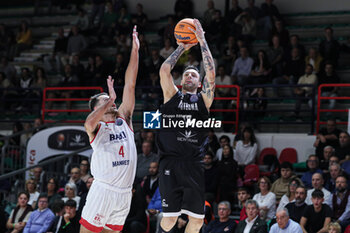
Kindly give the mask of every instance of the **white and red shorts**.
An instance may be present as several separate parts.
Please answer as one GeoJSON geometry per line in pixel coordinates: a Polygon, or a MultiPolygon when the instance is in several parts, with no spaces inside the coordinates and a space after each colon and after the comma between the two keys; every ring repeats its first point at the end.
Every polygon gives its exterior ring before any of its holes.
{"type": "Polygon", "coordinates": [[[132,194],[131,188],[129,189],[121,189],[115,188],[107,184],[99,182],[95,180],[94,181],[88,193],[87,197],[86,204],[83,209],[81,218],[80,223],[82,225],[87,229],[93,232],[100,232],[105,228],[109,230],[118,231],[122,231],[125,221],[130,209],[132,194]]]}

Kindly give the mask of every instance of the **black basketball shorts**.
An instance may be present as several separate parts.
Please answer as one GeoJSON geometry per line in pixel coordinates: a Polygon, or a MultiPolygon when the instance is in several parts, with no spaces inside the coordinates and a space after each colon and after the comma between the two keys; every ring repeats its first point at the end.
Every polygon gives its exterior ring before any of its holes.
{"type": "Polygon", "coordinates": [[[204,195],[205,191],[204,170],[200,162],[190,161],[184,161],[180,159],[170,158],[164,158],[160,160],[159,173],[159,188],[162,200],[163,217],[176,217],[181,215],[181,213],[197,218],[204,219],[204,211],[205,199],[204,195]]]}

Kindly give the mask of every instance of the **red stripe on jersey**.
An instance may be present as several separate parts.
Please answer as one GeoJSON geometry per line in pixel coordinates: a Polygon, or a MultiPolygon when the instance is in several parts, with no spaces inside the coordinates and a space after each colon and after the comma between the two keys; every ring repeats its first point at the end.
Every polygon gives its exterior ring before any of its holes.
{"type": "Polygon", "coordinates": [[[91,224],[87,221],[85,219],[81,218],[82,219],[78,222],[82,225],[88,230],[94,232],[101,232],[103,229],[103,227],[98,227],[91,224]]]}
{"type": "Polygon", "coordinates": [[[91,140],[90,144],[94,141],[101,127],[101,124],[100,124],[98,129],[93,139],[91,140]]]}
{"type": "Polygon", "coordinates": [[[105,225],[115,231],[122,231],[123,227],[123,225],[117,225],[107,224],[105,225]]]}

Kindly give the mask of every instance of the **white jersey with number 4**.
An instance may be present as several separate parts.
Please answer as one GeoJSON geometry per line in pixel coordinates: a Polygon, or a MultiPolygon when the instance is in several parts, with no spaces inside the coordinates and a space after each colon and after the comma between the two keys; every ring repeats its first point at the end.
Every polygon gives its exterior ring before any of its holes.
{"type": "Polygon", "coordinates": [[[134,138],[134,133],[123,118],[118,117],[115,122],[101,122],[98,130],[94,138],[90,143],[92,147],[93,151],[91,162],[91,174],[94,176],[95,180],[109,185],[116,189],[126,189],[131,188],[134,181],[137,164],[137,153],[134,138]]]}

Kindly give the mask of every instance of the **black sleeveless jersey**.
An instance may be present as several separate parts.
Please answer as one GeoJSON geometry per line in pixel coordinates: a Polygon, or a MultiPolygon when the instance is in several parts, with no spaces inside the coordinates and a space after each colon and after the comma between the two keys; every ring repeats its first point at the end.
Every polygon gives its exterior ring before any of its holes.
{"type": "Polygon", "coordinates": [[[203,128],[200,123],[208,120],[209,114],[204,102],[202,95],[200,93],[194,94],[184,94],[179,90],[169,101],[160,107],[160,111],[162,114],[162,128],[157,131],[157,138],[158,152],[161,159],[170,157],[193,161],[197,161],[201,160],[205,153],[205,149],[208,142],[208,128],[203,128]]]}

